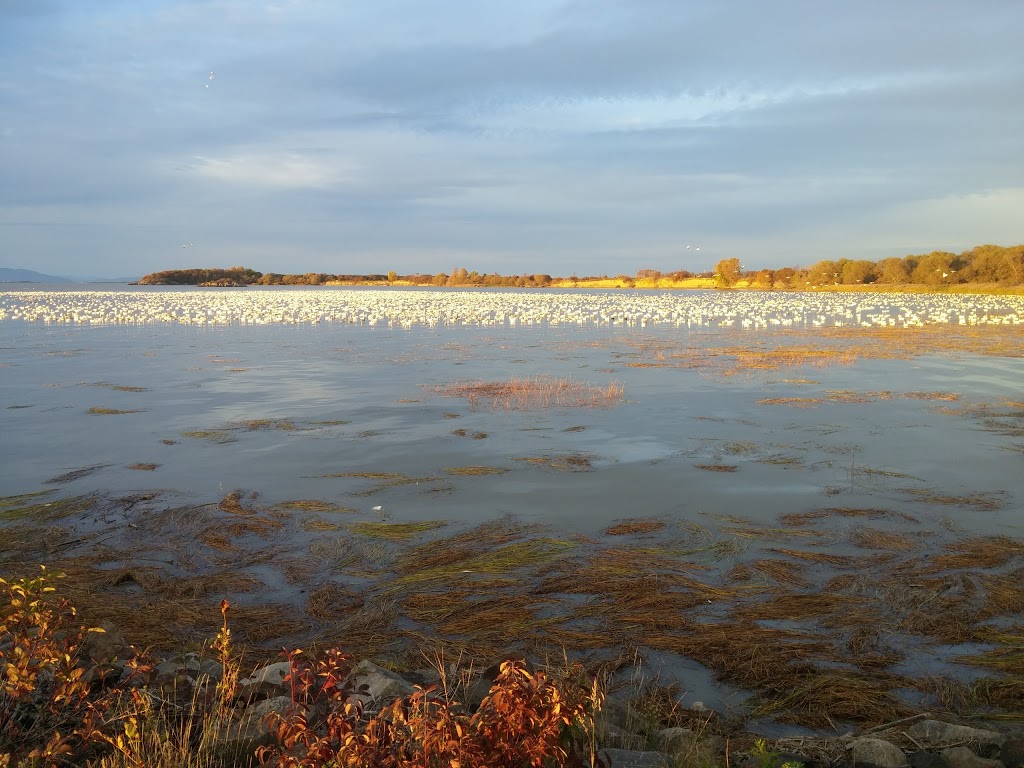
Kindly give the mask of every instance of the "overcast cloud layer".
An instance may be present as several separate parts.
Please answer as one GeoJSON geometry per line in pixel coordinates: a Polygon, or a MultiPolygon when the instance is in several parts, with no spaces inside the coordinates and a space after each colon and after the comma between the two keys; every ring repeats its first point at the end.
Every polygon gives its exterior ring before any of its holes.
{"type": "Polygon", "coordinates": [[[631,274],[640,268],[704,270],[723,257],[739,256],[748,267],[808,264],[823,258],[867,258],[1024,241],[1024,3],[1019,0],[788,1],[740,0],[438,0],[125,0],[0,0],[0,265],[60,274],[135,275],[164,268],[236,265],[281,272],[448,272],[454,266],[499,273],[631,274]]]}

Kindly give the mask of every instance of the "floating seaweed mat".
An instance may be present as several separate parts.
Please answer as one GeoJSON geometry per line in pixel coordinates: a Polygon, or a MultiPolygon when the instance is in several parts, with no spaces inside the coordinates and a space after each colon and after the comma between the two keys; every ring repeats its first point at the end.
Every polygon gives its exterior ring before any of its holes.
{"type": "Polygon", "coordinates": [[[90,494],[49,501],[41,501],[47,492],[40,494],[29,494],[18,497],[8,497],[4,499],[5,504],[0,509],[0,523],[12,521],[22,521],[36,523],[50,522],[89,511],[97,507],[101,501],[101,497],[95,494],[90,494]]]}
{"type": "Polygon", "coordinates": [[[785,548],[770,548],[770,552],[803,561],[832,566],[838,568],[861,568],[872,567],[889,562],[893,559],[893,555],[884,554],[868,556],[861,556],[839,555],[825,552],[815,551],[797,550],[785,548]]]}
{"type": "Polygon", "coordinates": [[[348,529],[354,533],[369,537],[384,539],[389,541],[398,542],[408,541],[420,534],[446,526],[447,521],[428,521],[397,523],[393,523],[369,521],[362,521],[349,524],[348,529]]]}
{"type": "Polygon", "coordinates": [[[569,651],[598,650],[616,648],[622,645],[625,641],[626,634],[624,628],[614,623],[608,623],[598,627],[582,629],[561,624],[546,625],[538,630],[539,639],[546,643],[569,651]]]}
{"type": "Polygon", "coordinates": [[[344,587],[336,582],[328,582],[311,592],[306,602],[306,613],[312,617],[321,621],[335,618],[340,614],[361,608],[364,603],[364,597],[360,594],[344,587]]]}
{"type": "Polygon", "coordinates": [[[497,409],[518,410],[541,409],[551,407],[611,407],[618,404],[623,399],[623,386],[616,382],[601,386],[566,378],[539,376],[534,378],[513,378],[506,381],[484,382],[457,382],[441,386],[429,387],[430,391],[443,396],[465,398],[474,407],[482,405],[497,409]]]}
{"type": "Polygon", "coordinates": [[[465,593],[454,595],[428,593],[410,596],[402,601],[403,613],[415,621],[431,624],[441,635],[466,637],[478,641],[508,641],[525,640],[545,625],[560,622],[561,618],[542,618],[537,615],[538,608],[553,601],[526,595],[503,595],[475,598],[470,594],[465,593]]]}
{"type": "Polygon", "coordinates": [[[983,642],[995,644],[995,647],[984,652],[961,656],[954,659],[959,663],[985,668],[1024,679],[1024,627],[1018,626],[1002,631],[989,627],[979,634],[983,642]]]}
{"type": "Polygon", "coordinates": [[[924,503],[948,506],[954,506],[973,509],[980,511],[996,511],[1003,506],[1002,493],[982,492],[966,495],[954,495],[944,494],[934,490],[914,488],[899,488],[900,492],[910,496],[913,501],[924,503]]]}
{"type": "Polygon", "coordinates": [[[832,594],[799,594],[790,593],[775,595],[764,600],[738,607],[732,611],[733,618],[744,621],[799,621],[834,614],[841,611],[859,610],[864,607],[865,601],[859,598],[849,596],[832,594]]]}
{"type": "Polygon", "coordinates": [[[535,526],[529,526],[507,519],[499,519],[486,522],[474,528],[446,538],[439,539],[410,548],[399,556],[396,565],[397,570],[401,575],[446,566],[469,559],[482,553],[489,549],[496,549],[537,530],[535,526]]]}
{"type": "Polygon", "coordinates": [[[549,562],[562,556],[576,547],[575,542],[545,538],[537,538],[525,541],[510,543],[491,550],[478,553],[464,559],[414,571],[409,571],[395,579],[388,588],[391,591],[400,591],[414,584],[456,578],[463,578],[465,574],[479,573],[494,574],[507,573],[549,562]]]}
{"type": "MultiPolygon", "coordinates": [[[[791,560],[769,559],[761,559],[748,566],[751,571],[762,574],[780,583],[803,588],[811,587],[811,582],[804,575],[807,569],[806,565],[791,560]]],[[[735,578],[741,574],[733,574],[730,578],[735,578]]]]}
{"type": "Polygon", "coordinates": [[[981,536],[950,543],[944,549],[952,554],[936,555],[917,568],[918,574],[932,574],[957,569],[976,569],[1001,567],[1024,555],[1024,542],[1005,536],[981,536]]]}
{"type": "Polygon", "coordinates": [[[776,528],[756,525],[751,527],[731,526],[721,527],[719,532],[743,538],[774,541],[789,541],[793,539],[822,539],[831,538],[832,534],[811,530],[796,528],[776,528]]]}
{"type": "Polygon", "coordinates": [[[912,708],[893,694],[892,689],[909,684],[906,679],[891,675],[869,675],[851,671],[813,669],[803,671],[796,676],[780,675],[774,690],[757,692],[751,714],[755,717],[771,717],[784,721],[810,727],[836,729],[841,722],[853,722],[864,725],[873,725],[891,722],[914,713],[912,708]]]}
{"type": "Polygon", "coordinates": [[[219,503],[218,507],[221,511],[232,514],[243,515],[254,514],[256,510],[251,508],[246,508],[241,503],[244,497],[244,491],[236,489],[225,495],[219,503]]]}
{"type": "Polygon", "coordinates": [[[311,542],[309,548],[311,558],[324,563],[330,571],[344,571],[355,568],[361,573],[375,573],[389,564],[391,557],[387,541],[376,539],[363,539],[345,536],[341,537],[325,537],[311,542]]]}
{"type": "Polygon", "coordinates": [[[848,532],[848,539],[852,545],[860,548],[905,551],[909,551],[920,547],[920,534],[916,534],[916,538],[909,535],[867,527],[855,527],[848,532]]]}
{"type": "Polygon", "coordinates": [[[667,525],[663,520],[657,520],[642,518],[635,518],[614,524],[605,529],[605,535],[615,536],[648,533],[661,530],[667,525]]]}
{"type": "Polygon", "coordinates": [[[274,505],[271,509],[285,511],[290,511],[294,510],[327,513],[354,513],[358,511],[351,507],[340,505],[322,500],[300,499],[280,502],[274,505]]]}
{"type": "Polygon", "coordinates": [[[900,519],[910,522],[918,522],[917,518],[905,513],[881,508],[857,508],[830,507],[799,513],[789,513],[781,516],[779,521],[788,526],[799,526],[808,524],[814,521],[836,517],[880,519],[885,518],[900,519]]]}
{"type": "Polygon", "coordinates": [[[253,534],[261,538],[265,538],[273,532],[284,528],[283,523],[263,516],[252,516],[239,520],[230,522],[220,528],[233,537],[241,537],[249,534],[253,534]]]}
{"type": "Polygon", "coordinates": [[[635,594],[620,591],[579,608],[574,615],[580,618],[601,617],[611,622],[622,631],[632,633],[638,630],[642,633],[659,631],[664,632],[684,630],[692,627],[694,609],[707,605],[707,600],[694,592],[649,592],[641,585],[642,591],[635,594]]]}
{"type": "Polygon", "coordinates": [[[979,618],[992,618],[1024,613],[1024,567],[1006,574],[997,576],[981,575],[976,578],[985,591],[985,595],[979,609],[979,618]]]}
{"type": "Polygon", "coordinates": [[[259,605],[233,605],[231,611],[231,627],[233,632],[241,636],[244,641],[256,644],[264,643],[271,640],[276,642],[292,640],[309,629],[309,624],[296,615],[296,607],[289,603],[276,603],[259,605]]]}
{"type": "Polygon", "coordinates": [[[702,664],[713,671],[718,679],[752,689],[773,685],[799,671],[814,670],[812,660],[839,662],[843,660],[834,644],[811,634],[770,628],[746,622],[724,622],[695,624],[690,631],[669,634],[653,632],[644,636],[643,644],[653,649],[673,652],[702,664]]]}

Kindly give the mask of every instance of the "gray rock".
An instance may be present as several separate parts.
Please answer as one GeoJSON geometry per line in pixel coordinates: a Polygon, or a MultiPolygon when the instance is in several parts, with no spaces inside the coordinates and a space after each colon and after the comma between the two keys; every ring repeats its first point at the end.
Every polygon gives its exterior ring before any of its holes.
{"type": "Polygon", "coordinates": [[[228,722],[215,737],[216,751],[222,756],[246,764],[260,746],[268,746],[274,742],[273,732],[267,722],[267,715],[273,712],[284,714],[292,704],[290,697],[278,696],[247,707],[241,716],[228,722]]]}
{"type": "Polygon", "coordinates": [[[909,764],[902,750],[896,746],[884,740],[872,738],[858,738],[851,743],[851,759],[856,766],[866,764],[883,768],[905,768],[909,764]]]}
{"type": "Polygon", "coordinates": [[[911,768],[950,768],[949,764],[942,755],[924,750],[919,750],[910,754],[908,758],[911,768]]]}
{"type": "Polygon", "coordinates": [[[612,768],[669,768],[669,763],[665,755],[659,752],[615,749],[604,749],[599,751],[599,757],[603,757],[612,768]]]}
{"type": "Polygon", "coordinates": [[[958,744],[964,742],[999,746],[1006,740],[1006,736],[996,732],[933,720],[922,720],[906,729],[906,733],[916,741],[926,745],[958,744]]]}
{"type": "Polygon", "coordinates": [[[134,651],[127,644],[121,632],[109,621],[100,621],[96,628],[103,631],[95,632],[91,631],[87,633],[79,647],[80,657],[93,665],[105,665],[117,660],[134,657],[134,651]]]}
{"type": "Polygon", "coordinates": [[[688,728],[674,727],[660,730],[655,736],[655,743],[661,751],[686,756],[697,762],[706,761],[724,751],[725,744],[722,738],[714,734],[698,734],[688,728]]]}
{"type": "Polygon", "coordinates": [[[412,694],[414,690],[413,686],[402,677],[371,662],[364,660],[355,667],[350,676],[351,690],[368,697],[373,704],[386,704],[398,698],[412,694]]]}
{"type": "Polygon", "coordinates": [[[287,661],[274,663],[258,669],[250,676],[239,681],[239,691],[236,698],[240,700],[250,702],[258,699],[273,698],[281,695],[289,688],[284,678],[291,673],[291,664],[287,661]]]}
{"type": "Polygon", "coordinates": [[[943,750],[941,754],[951,768],[1004,768],[1002,761],[982,758],[977,755],[970,749],[966,747],[961,746],[959,747],[950,747],[943,750]]]}
{"type": "Polygon", "coordinates": [[[600,728],[597,735],[598,742],[602,747],[629,750],[643,750],[646,745],[646,740],[643,735],[630,732],[616,725],[608,724],[600,728]]]}
{"type": "Polygon", "coordinates": [[[607,696],[602,706],[601,710],[596,717],[597,724],[600,726],[614,726],[622,729],[626,728],[628,715],[628,704],[621,699],[614,696],[607,696]]]}
{"type": "Polygon", "coordinates": [[[1024,738],[1012,737],[1006,740],[1002,745],[999,756],[1000,761],[1008,768],[1024,768],[1024,738]]]}

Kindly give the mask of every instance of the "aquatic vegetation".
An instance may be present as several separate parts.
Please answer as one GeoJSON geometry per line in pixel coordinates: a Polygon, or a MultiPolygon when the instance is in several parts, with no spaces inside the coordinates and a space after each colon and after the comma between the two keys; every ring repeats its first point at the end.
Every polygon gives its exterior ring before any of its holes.
{"type": "Polygon", "coordinates": [[[661,530],[667,525],[663,520],[639,519],[632,519],[615,524],[605,529],[604,533],[611,536],[626,535],[642,533],[648,533],[661,530]]]}
{"type": "Polygon", "coordinates": [[[120,415],[140,413],[144,411],[136,409],[133,410],[117,409],[102,407],[92,407],[86,411],[90,414],[99,415],[120,415]]]}
{"type": "Polygon", "coordinates": [[[183,437],[208,441],[221,444],[234,442],[238,439],[228,431],[224,430],[194,430],[190,431],[185,431],[181,433],[183,437]]]}
{"type": "Polygon", "coordinates": [[[739,467],[737,465],[733,465],[717,463],[713,463],[709,464],[698,464],[693,466],[698,469],[713,472],[727,472],[729,473],[737,471],[739,467]]]}
{"type": "Polygon", "coordinates": [[[512,460],[545,467],[561,471],[568,471],[572,472],[589,471],[593,468],[593,461],[596,457],[590,454],[580,453],[573,453],[531,457],[513,457],[512,460]]]}
{"type": "Polygon", "coordinates": [[[467,466],[463,467],[451,467],[444,470],[445,474],[453,476],[471,476],[494,475],[504,474],[510,471],[509,469],[500,467],[484,466],[467,466]]]}
{"type": "Polygon", "coordinates": [[[931,504],[965,507],[981,511],[994,511],[1000,509],[1004,503],[1000,492],[978,492],[967,495],[953,495],[930,489],[906,488],[899,488],[900,492],[910,496],[913,501],[931,504]]]}
{"type": "Polygon", "coordinates": [[[347,524],[347,528],[353,532],[365,536],[384,539],[390,541],[406,541],[420,534],[446,526],[446,521],[434,521],[396,523],[364,521],[347,524]]]}
{"type": "Polygon", "coordinates": [[[154,471],[161,465],[153,463],[136,463],[131,465],[128,465],[128,469],[140,471],[154,471]]]}
{"type": "Polygon", "coordinates": [[[61,484],[71,482],[93,474],[109,466],[108,464],[100,464],[73,470],[44,481],[44,484],[61,484]]]}
{"type": "Polygon", "coordinates": [[[603,387],[566,378],[560,378],[539,376],[531,379],[514,378],[503,382],[459,382],[429,388],[432,392],[447,397],[459,397],[468,400],[472,407],[485,407],[508,410],[529,410],[556,407],[612,407],[623,399],[623,385],[613,382],[603,387]]]}
{"type": "Polygon", "coordinates": [[[53,521],[93,509],[101,499],[97,495],[91,494],[47,501],[40,501],[50,492],[41,492],[37,494],[28,494],[12,497],[5,497],[0,508],[0,522],[23,520],[38,523],[53,521]]]}
{"type": "Polygon", "coordinates": [[[300,499],[278,502],[271,507],[272,510],[290,511],[292,510],[316,512],[331,513],[354,513],[358,511],[351,507],[337,504],[322,500],[300,499]]]}

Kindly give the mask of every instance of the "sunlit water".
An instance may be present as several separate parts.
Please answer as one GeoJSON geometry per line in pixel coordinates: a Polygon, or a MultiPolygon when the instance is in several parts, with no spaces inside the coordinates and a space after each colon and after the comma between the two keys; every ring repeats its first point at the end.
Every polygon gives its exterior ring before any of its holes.
{"type": "MultiPolygon", "coordinates": [[[[109,292],[11,291],[0,296],[0,496],[35,492],[68,470],[101,466],[93,474],[59,485],[64,494],[164,490],[180,504],[216,502],[234,488],[257,493],[261,503],[318,498],[358,508],[369,520],[442,520],[465,526],[505,515],[548,525],[556,535],[597,535],[616,520],[641,516],[702,525],[729,515],[772,525],[779,515],[835,505],[903,510],[932,527],[1020,536],[1024,531],[1021,437],[993,430],[956,407],[1019,401],[1024,362],[1020,356],[931,355],[726,374],[712,365],[651,367],[677,353],[779,342],[775,330],[877,324],[1016,324],[1022,303],[1014,298],[902,297],[699,293],[688,303],[678,294],[476,292],[482,300],[457,291],[239,292],[147,289],[109,292]],[[595,385],[622,384],[625,398],[611,407],[508,410],[441,396],[434,388],[458,382],[563,376],[595,385]],[[562,471],[516,459],[584,454],[590,471],[562,471]],[[395,473],[434,480],[363,493],[376,484],[357,473],[395,473]],[[915,489],[937,497],[984,498],[989,508],[931,503],[914,496],[915,489]],[[295,428],[249,431],[235,427],[248,419],[287,419],[295,428]],[[469,465],[505,468],[501,476],[450,476],[445,470],[469,465]],[[829,392],[888,393],[867,402],[835,402],[829,392]],[[230,442],[188,437],[184,433],[227,429],[230,442]],[[823,401],[804,407],[758,402],[781,397],[823,401]],[[907,399],[905,393],[942,393],[959,400],[907,399]],[[196,320],[220,313],[241,313],[219,322],[196,320]],[[150,473],[127,468],[139,462],[159,465],[150,473]],[[135,413],[91,414],[93,407],[135,413]],[[707,470],[721,464],[736,467],[728,473],[707,470]]],[[[267,581],[286,598],[290,586],[267,581]]]]}

